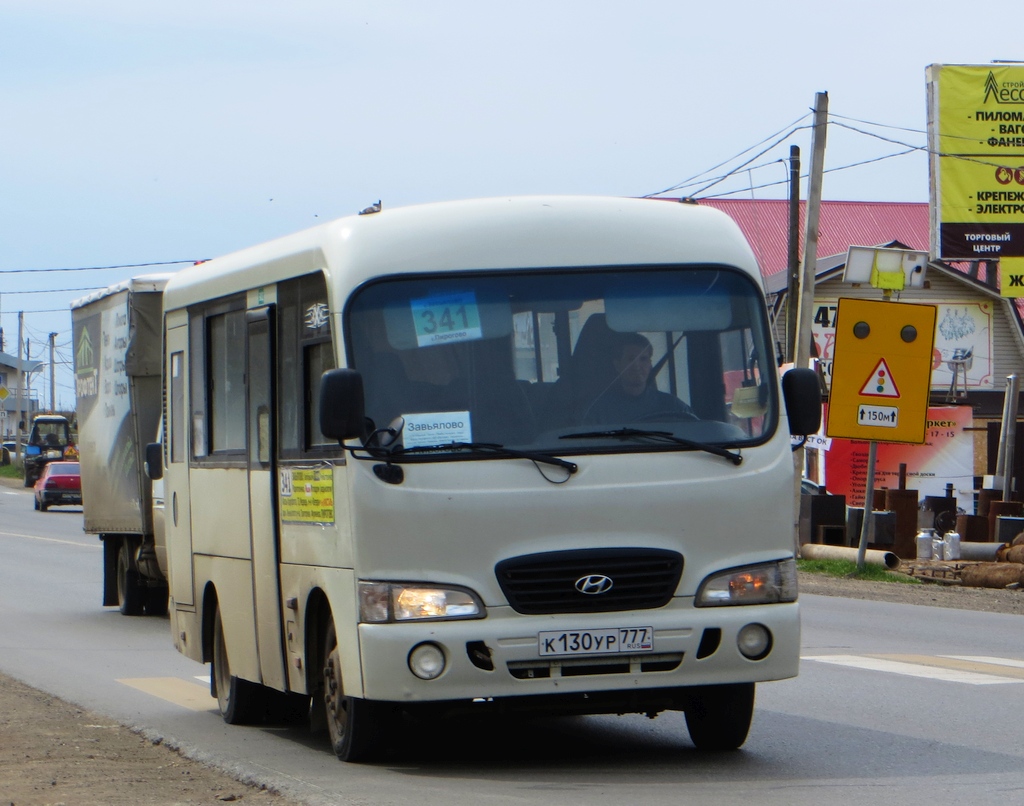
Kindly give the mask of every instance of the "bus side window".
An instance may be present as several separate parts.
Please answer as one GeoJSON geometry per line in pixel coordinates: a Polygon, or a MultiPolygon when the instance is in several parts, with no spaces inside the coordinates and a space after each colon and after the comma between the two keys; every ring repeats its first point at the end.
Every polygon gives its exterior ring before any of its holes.
{"type": "Polygon", "coordinates": [[[209,369],[207,375],[210,403],[211,447],[214,452],[244,450],[246,444],[245,423],[246,416],[244,387],[245,379],[244,352],[238,349],[238,345],[245,343],[245,320],[243,311],[234,311],[209,318],[209,369]]]}
{"type": "Polygon", "coordinates": [[[326,282],[322,273],[317,272],[280,283],[277,292],[277,422],[279,455],[284,458],[299,458],[312,451],[337,450],[337,442],[324,438],[319,429],[319,392],[322,373],[337,366],[332,341],[332,325],[327,298],[326,282]]]}
{"type": "Polygon", "coordinates": [[[170,358],[171,366],[169,411],[170,461],[175,464],[184,461],[184,435],[185,431],[184,410],[184,389],[183,352],[179,351],[171,354],[170,358]]]}

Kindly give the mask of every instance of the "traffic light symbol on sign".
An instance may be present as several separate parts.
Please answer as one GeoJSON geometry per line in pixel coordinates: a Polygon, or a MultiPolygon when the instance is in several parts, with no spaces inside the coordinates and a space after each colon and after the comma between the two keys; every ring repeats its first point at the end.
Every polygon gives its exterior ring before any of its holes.
{"type": "Polygon", "coordinates": [[[859,392],[861,396],[881,397],[899,399],[900,394],[886,361],[881,358],[859,392]]]}

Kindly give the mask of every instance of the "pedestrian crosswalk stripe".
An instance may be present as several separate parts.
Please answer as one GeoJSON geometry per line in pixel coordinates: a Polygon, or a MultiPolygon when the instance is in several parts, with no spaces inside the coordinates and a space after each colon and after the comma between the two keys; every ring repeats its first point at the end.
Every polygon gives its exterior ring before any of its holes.
{"type": "MultiPolygon", "coordinates": [[[[1000,659],[969,657],[905,655],[822,655],[818,656],[803,656],[804,660],[880,672],[897,674],[942,681],[978,685],[1024,683],[1024,674],[1016,672],[1017,662],[994,663],[1000,659]]],[[[1024,662],[1020,666],[1024,672],[1024,662]]]]}
{"type": "Polygon", "coordinates": [[[941,657],[986,664],[1024,669],[1024,660],[1013,659],[984,656],[943,655],[941,657]]]}

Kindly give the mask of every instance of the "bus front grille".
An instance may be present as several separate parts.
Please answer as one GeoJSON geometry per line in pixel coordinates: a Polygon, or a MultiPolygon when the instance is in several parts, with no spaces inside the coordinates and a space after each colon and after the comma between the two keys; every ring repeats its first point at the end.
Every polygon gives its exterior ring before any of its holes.
{"type": "Polygon", "coordinates": [[[521,614],[539,614],[609,612],[658,608],[668,603],[674,594],[682,574],[683,556],[677,552],[660,549],[613,548],[551,552],[521,556],[501,561],[496,567],[497,579],[511,607],[521,614]]]}

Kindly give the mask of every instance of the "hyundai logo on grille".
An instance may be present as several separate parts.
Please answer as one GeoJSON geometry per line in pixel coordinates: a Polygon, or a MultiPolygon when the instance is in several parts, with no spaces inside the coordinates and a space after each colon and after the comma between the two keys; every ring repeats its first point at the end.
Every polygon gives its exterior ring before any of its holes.
{"type": "Polygon", "coordinates": [[[592,574],[577,579],[575,583],[575,588],[581,593],[589,595],[605,594],[613,588],[613,580],[605,575],[592,574]]]}

